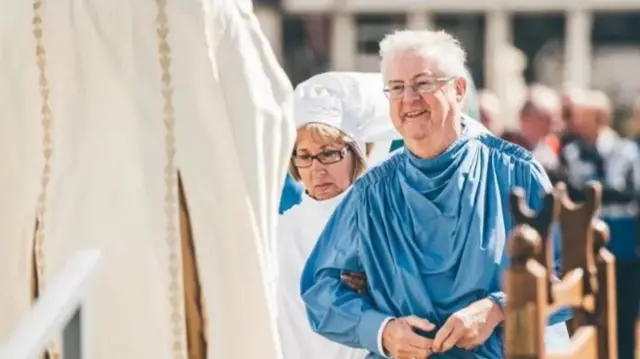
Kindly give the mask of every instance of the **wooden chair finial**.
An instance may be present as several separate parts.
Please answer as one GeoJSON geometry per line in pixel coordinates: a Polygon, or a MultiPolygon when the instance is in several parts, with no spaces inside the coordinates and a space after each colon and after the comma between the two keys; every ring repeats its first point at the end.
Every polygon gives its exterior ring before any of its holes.
{"type": "Polygon", "coordinates": [[[509,251],[511,258],[513,264],[523,264],[530,259],[534,259],[541,250],[541,242],[538,232],[528,225],[524,224],[516,227],[513,233],[513,236],[509,242],[509,251]]]}
{"type": "Polygon", "coordinates": [[[615,259],[606,246],[609,239],[609,231],[607,225],[597,217],[601,204],[602,187],[596,183],[589,183],[585,190],[585,202],[578,204],[572,202],[563,183],[559,183],[554,189],[552,198],[545,197],[545,209],[554,208],[551,220],[559,219],[563,244],[562,255],[565,275],[561,279],[551,282],[549,274],[551,270],[549,258],[541,252],[549,246],[539,235],[543,233],[549,235],[552,223],[539,222],[544,215],[534,213],[526,204],[524,192],[520,189],[513,191],[510,197],[511,210],[517,225],[511,235],[508,245],[512,260],[505,276],[505,288],[508,298],[505,315],[505,351],[507,359],[618,359],[617,344],[617,315],[615,295],[615,259]],[[548,352],[545,347],[544,339],[548,316],[561,307],[573,307],[573,322],[575,331],[569,348],[561,352],[548,352]]]}
{"type": "Polygon", "coordinates": [[[584,296],[594,294],[597,290],[597,282],[595,260],[593,250],[594,237],[592,223],[600,207],[601,199],[601,188],[599,184],[595,183],[588,183],[586,190],[586,201],[580,204],[576,204],[568,197],[565,184],[560,184],[556,186],[557,194],[561,206],[559,215],[563,246],[563,270],[566,272],[579,268],[585,271],[583,279],[584,296]]]}
{"type": "MultiPolygon", "coordinates": [[[[527,225],[537,232],[540,238],[540,249],[537,253],[535,258],[541,265],[545,266],[549,277],[548,302],[552,300],[551,296],[550,285],[554,267],[553,262],[553,248],[550,244],[552,229],[553,224],[559,213],[560,208],[559,203],[556,199],[554,193],[546,193],[543,198],[543,203],[542,207],[537,213],[528,206],[525,193],[522,188],[515,188],[510,195],[510,205],[512,214],[516,225],[527,225]]],[[[531,196],[536,194],[528,194],[531,196]]]]}

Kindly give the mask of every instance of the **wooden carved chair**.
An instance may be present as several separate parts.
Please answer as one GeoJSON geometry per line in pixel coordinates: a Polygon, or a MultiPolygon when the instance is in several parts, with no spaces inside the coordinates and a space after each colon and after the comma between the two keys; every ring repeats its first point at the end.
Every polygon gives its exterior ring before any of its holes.
{"type": "Polygon", "coordinates": [[[511,266],[506,275],[505,285],[508,299],[505,321],[506,358],[514,359],[617,359],[617,339],[614,256],[605,248],[608,237],[608,227],[596,217],[601,204],[601,188],[599,184],[588,184],[585,202],[579,205],[572,203],[563,184],[559,184],[552,193],[545,196],[543,208],[536,214],[526,204],[522,190],[515,190],[510,199],[512,214],[517,225],[510,239],[509,248],[512,260],[511,266]],[[561,307],[573,307],[573,323],[576,329],[569,349],[561,353],[550,353],[545,350],[544,334],[548,316],[561,307]],[[562,239],[562,255],[563,275],[559,279],[553,277],[552,247],[549,240],[554,223],[559,223],[562,239]]]}

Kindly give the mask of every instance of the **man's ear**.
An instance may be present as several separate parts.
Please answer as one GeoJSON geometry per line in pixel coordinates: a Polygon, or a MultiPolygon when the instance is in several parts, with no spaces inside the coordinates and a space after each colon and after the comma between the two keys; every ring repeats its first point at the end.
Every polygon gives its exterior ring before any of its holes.
{"type": "Polygon", "coordinates": [[[467,79],[463,77],[460,77],[455,80],[456,100],[457,98],[460,103],[462,103],[465,98],[466,98],[468,85],[467,79]]]}

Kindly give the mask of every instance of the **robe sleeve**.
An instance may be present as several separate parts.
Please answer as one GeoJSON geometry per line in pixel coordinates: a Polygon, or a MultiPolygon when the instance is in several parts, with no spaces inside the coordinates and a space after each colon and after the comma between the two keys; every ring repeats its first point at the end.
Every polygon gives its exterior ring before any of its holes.
{"type": "Polygon", "coordinates": [[[230,124],[235,147],[229,149],[231,157],[234,150],[239,162],[240,169],[246,179],[247,199],[251,202],[255,222],[259,231],[263,248],[269,248],[275,236],[280,197],[295,135],[292,114],[293,88],[282,68],[281,68],[252,11],[242,8],[235,1],[223,2],[227,7],[224,31],[217,44],[215,54],[219,77],[228,115],[232,120],[230,124]]]}
{"type": "Polygon", "coordinates": [[[363,348],[383,356],[379,343],[379,330],[390,316],[375,309],[368,298],[355,292],[343,283],[340,276],[344,272],[363,272],[359,257],[359,236],[357,211],[362,209],[363,205],[359,199],[358,189],[353,187],[332,215],[309,258],[303,271],[301,281],[301,295],[306,306],[308,319],[313,330],[328,339],[355,348],[363,348]]]}
{"type": "MultiPolygon", "coordinates": [[[[527,197],[528,206],[534,211],[538,211],[542,208],[544,195],[552,191],[553,187],[548,176],[540,163],[535,160],[517,162],[513,169],[512,176],[512,187],[520,187],[524,189],[527,197]]],[[[552,239],[554,276],[558,277],[561,266],[561,252],[559,232],[555,225],[552,231],[552,239]]],[[[562,308],[558,310],[549,317],[548,324],[550,325],[566,321],[571,318],[571,310],[562,308]]],[[[488,296],[504,309],[506,304],[507,299],[504,291],[495,291],[488,296]]],[[[509,219],[508,232],[509,234],[514,228],[513,222],[509,219]]],[[[506,260],[503,263],[503,272],[510,261],[506,260]]],[[[508,255],[506,249],[504,255],[508,255]]]]}

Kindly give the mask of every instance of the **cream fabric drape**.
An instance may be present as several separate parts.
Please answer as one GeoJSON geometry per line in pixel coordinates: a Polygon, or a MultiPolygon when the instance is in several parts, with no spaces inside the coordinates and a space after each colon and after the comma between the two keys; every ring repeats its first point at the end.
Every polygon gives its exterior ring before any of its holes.
{"type": "Polygon", "coordinates": [[[89,295],[86,311],[89,355],[98,359],[187,358],[177,183],[179,170],[188,204],[203,301],[202,306],[209,358],[276,358],[275,326],[268,307],[264,253],[275,232],[277,205],[294,135],[289,113],[292,91],[247,3],[221,0],[42,0],[26,1],[0,0],[0,286],[0,339],[5,338],[31,305],[32,256],[35,250],[42,290],[75,251],[89,247],[103,250],[103,264],[89,295]],[[34,232],[37,217],[40,222],[41,236],[34,232]]]}

